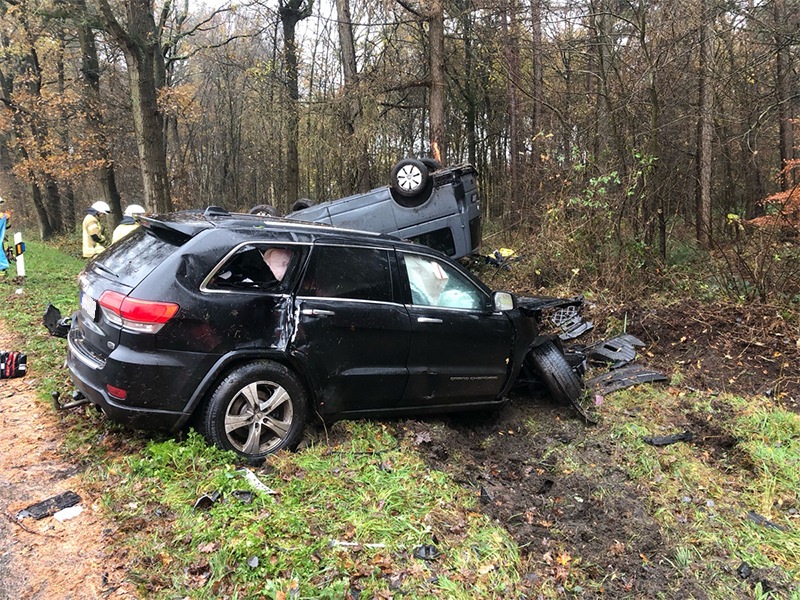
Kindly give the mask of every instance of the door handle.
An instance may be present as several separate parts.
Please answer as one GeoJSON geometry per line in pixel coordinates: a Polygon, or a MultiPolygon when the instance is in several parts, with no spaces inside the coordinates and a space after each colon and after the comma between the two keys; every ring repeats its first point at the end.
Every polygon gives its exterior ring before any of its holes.
{"type": "Polygon", "coordinates": [[[443,322],[442,319],[437,318],[423,317],[418,317],[417,320],[418,323],[435,323],[440,324],[443,322]]]}
{"type": "Polygon", "coordinates": [[[301,314],[305,316],[334,316],[336,312],[322,309],[301,309],[301,314]]]}

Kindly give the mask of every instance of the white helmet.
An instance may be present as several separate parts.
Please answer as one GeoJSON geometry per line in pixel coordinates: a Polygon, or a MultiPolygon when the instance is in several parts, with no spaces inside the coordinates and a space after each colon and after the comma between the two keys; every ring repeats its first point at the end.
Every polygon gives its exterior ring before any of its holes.
{"type": "Polygon", "coordinates": [[[103,214],[107,214],[111,212],[111,210],[109,206],[106,202],[102,201],[97,201],[92,204],[91,208],[97,212],[103,214]]]}
{"type": "Polygon", "coordinates": [[[132,216],[138,214],[143,214],[147,211],[141,206],[136,204],[131,205],[127,206],[124,212],[124,216],[132,216]]]}

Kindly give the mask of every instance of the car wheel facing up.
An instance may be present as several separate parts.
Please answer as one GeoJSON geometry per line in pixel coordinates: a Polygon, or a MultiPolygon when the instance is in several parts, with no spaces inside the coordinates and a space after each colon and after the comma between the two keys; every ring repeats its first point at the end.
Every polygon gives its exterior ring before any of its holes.
{"type": "Polygon", "coordinates": [[[395,200],[402,206],[415,207],[424,203],[430,194],[432,182],[428,166],[419,160],[410,158],[399,161],[392,170],[391,181],[391,187],[395,200]]]}
{"type": "Polygon", "coordinates": [[[291,371],[281,364],[266,360],[248,363],[232,370],[220,383],[202,408],[198,421],[198,427],[209,442],[225,449],[231,450],[252,461],[259,461],[267,455],[284,448],[294,449],[302,434],[307,416],[307,396],[303,385],[291,371]]]}

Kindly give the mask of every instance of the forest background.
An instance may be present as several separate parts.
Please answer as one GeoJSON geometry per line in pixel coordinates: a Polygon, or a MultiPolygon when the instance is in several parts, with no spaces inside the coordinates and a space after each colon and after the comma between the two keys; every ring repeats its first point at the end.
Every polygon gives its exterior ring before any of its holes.
{"type": "Polygon", "coordinates": [[[36,227],[42,240],[74,231],[86,207],[96,200],[107,200],[117,221],[126,204],[137,203],[154,212],[219,205],[233,211],[270,203],[284,213],[301,196],[320,202],[386,184],[393,163],[406,156],[434,156],[446,164],[470,162],[479,169],[488,247],[510,242],[519,253],[536,253],[535,286],[566,282],[628,291],[670,275],[670,267],[691,262],[711,268],[701,287],[737,300],[798,300],[800,277],[794,119],[800,103],[798,68],[800,4],[797,0],[702,1],[526,0],[310,0],[244,1],[212,7],[168,0],[0,0],[0,191],[18,226],[36,227]]]}

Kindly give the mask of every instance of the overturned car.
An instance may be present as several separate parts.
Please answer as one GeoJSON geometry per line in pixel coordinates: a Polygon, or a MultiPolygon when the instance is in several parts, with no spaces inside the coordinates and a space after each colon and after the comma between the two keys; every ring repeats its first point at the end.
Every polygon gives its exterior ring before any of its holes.
{"type": "Polygon", "coordinates": [[[515,382],[542,383],[557,399],[575,402],[582,393],[581,358],[564,356],[558,335],[542,335],[539,326],[542,311],[574,306],[577,300],[518,298],[508,292],[493,292],[460,265],[432,249],[384,235],[209,209],[204,213],[180,213],[140,218],[141,228],[91,261],[80,275],[80,310],[73,315],[68,332],[67,364],[76,387],[112,419],[138,428],[176,430],[191,422],[210,442],[253,460],[297,443],[312,414],[328,420],[352,417],[421,414],[501,406],[515,382]]]}
{"type": "MultiPolygon", "coordinates": [[[[291,220],[305,221],[392,235],[431,247],[455,259],[465,257],[476,251],[481,241],[481,208],[476,169],[468,164],[444,167],[431,158],[407,158],[398,162],[392,170],[390,184],[362,193],[317,204],[305,199],[295,203],[295,209],[286,217],[291,220]]],[[[277,216],[276,210],[269,205],[257,205],[250,213],[277,216]]]]}

